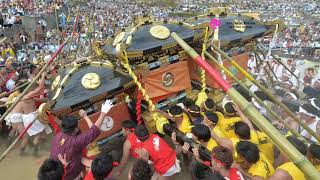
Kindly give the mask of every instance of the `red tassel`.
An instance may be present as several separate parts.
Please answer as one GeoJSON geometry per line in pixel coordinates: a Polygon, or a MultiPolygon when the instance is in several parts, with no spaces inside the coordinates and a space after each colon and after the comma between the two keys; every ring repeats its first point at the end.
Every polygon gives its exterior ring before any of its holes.
{"type": "MultiPolygon", "coordinates": [[[[136,109],[136,113],[138,125],[142,124],[141,109],[142,94],[140,90],[138,88],[137,90],[137,96],[136,109]]],[[[138,75],[138,81],[141,80],[141,75],[138,75]]]]}
{"type": "Polygon", "coordinates": [[[49,111],[47,111],[48,119],[49,122],[53,129],[55,134],[59,133],[61,130],[58,125],[55,121],[53,116],[52,115],[49,111]]]}

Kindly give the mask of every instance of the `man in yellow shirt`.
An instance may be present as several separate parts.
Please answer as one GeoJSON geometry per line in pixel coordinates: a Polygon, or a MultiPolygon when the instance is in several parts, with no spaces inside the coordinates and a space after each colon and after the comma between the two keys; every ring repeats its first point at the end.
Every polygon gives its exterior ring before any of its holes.
{"type": "Polygon", "coordinates": [[[312,164],[316,167],[319,172],[320,170],[320,145],[316,144],[311,144],[308,149],[308,158],[311,163],[312,161],[312,164]]]}
{"type": "Polygon", "coordinates": [[[168,119],[172,120],[172,121],[176,122],[177,127],[181,132],[186,133],[190,133],[192,125],[187,114],[183,112],[182,108],[179,106],[176,105],[172,107],[168,110],[168,113],[166,113],[160,110],[157,110],[157,112],[158,112],[162,115],[168,119]]]}
{"type": "MultiPolygon", "coordinates": [[[[277,168],[275,172],[272,176],[267,179],[269,180],[306,180],[306,178],[301,170],[295,166],[295,164],[289,160],[287,156],[283,153],[281,153],[280,156],[281,161],[282,161],[281,165],[277,168]]],[[[295,137],[294,136],[290,136],[286,139],[302,154],[307,154],[307,146],[301,141],[295,137]]]]}
{"type": "Polygon", "coordinates": [[[240,164],[241,168],[245,171],[251,176],[252,176],[252,179],[259,180],[266,179],[274,174],[275,171],[273,165],[268,161],[264,155],[264,154],[260,153],[257,145],[249,141],[241,141],[236,145],[236,150],[239,156],[243,161],[240,164]]]}
{"type": "Polygon", "coordinates": [[[218,136],[222,138],[226,138],[226,136],[217,125],[218,121],[219,123],[219,118],[217,114],[217,113],[212,112],[208,111],[204,113],[204,117],[203,124],[204,124],[212,131],[218,136]]]}
{"type": "Polygon", "coordinates": [[[263,132],[258,129],[256,129],[256,134],[257,132],[259,142],[258,145],[260,152],[262,152],[264,154],[271,164],[274,164],[274,156],[275,146],[271,140],[267,135],[267,134],[263,132]]]}
{"type": "Polygon", "coordinates": [[[223,119],[219,120],[217,125],[218,125],[225,135],[229,138],[237,137],[236,136],[234,132],[234,124],[239,121],[241,121],[241,119],[237,114],[236,110],[234,108],[234,104],[231,102],[229,102],[224,105],[224,114],[225,114],[223,119]]]}
{"type": "Polygon", "coordinates": [[[205,114],[209,112],[214,113],[218,116],[218,120],[221,121],[223,121],[224,117],[222,113],[218,111],[217,110],[217,106],[215,102],[210,98],[207,98],[205,102],[204,102],[200,108],[201,110],[202,115],[205,116],[205,114]]]}
{"type": "Polygon", "coordinates": [[[201,145],[205,147],[210,151],[215,147],[219,145],[211,138],[211,135],[210,130],[206,125],[202,124],[198,124],[194,126],[191,131],[192,135],[192,138],[196,141],[198,141],[201,145]]]}
{"type": "Polygon", "coordinates": [[[234,108],[238,113],[238,115],[240,115],[242,121],[238,121],[234,123],[234,132],[235,136],[230,138],[222,138],[218,136],[216,132],[212,131],[212,137],[218,144],[227,148],[232,151],[234,156],[234,160],[237,162],[241,162],[241,160],[238,155],[236,150],[236,146],[239,141],[249,141],[257,145],[259,144],[259,140],[256,131],[255,131],[251,122],[242,112],[237,106],[234,106],[234,108]]]}

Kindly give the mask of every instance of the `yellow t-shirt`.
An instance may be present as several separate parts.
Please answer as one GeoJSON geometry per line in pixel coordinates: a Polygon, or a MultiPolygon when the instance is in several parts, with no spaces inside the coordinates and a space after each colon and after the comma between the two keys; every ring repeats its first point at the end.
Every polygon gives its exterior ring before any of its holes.
{"type": "MultiPolygon", "coordinates": [[[[240,140],[240,138],[238,137],[234,137],[230,139],[232,142],[234,151],[233,155],[234,159],[237,163],[241,163],[243,161],[238,155],[237,150],[236,152],[236,147],[238,143],[240,140]]],[[[254,131],[250,131],[250,142],[254,143],[254,144],[258,145],[259,141],[257,133],[254,131]]],[[[244,141],[248,141],[246,140],[241,140],[244,141]]]]}
{"type": "Polygon", "coordinates": [[[306,179],[303,172],[298,168],[297,168],[293,162],[289,162],[285,163],[278,167],[277,169],[280,169],[285,171],[291,176],[292,180],[306,180],[306,179]]]}
{"type": "Polygon", "coordinates": [[[217,114],[218,118],[218,123],[219,121],[224,119],[224,115],[220,112],[218,111],[214,112],[217,114]]]}
{"type": "Polygon", "coordinates": [[[213,148],[217,146],[218,146],[218,145],[215,140],[211,138],[208,142],[208,143],[206,147],[209,151],[212,151],[213,148]]]}
{"type": "Polygon", "coordinates": [[[220,118],[217,124],[220,129],[226,136],[226,137],[231,138],[237,137],[234,131],[234,124],[239,121],[241,121],[241,118],[239,117],[225,118],[224,116],[224,118],[220,120],[220,118]]]}
{"type": "Polygon", "coordinates": [[[186,115],[188,114],[183,113],[183,119],[180,127],[177,128],[182,132],[186,134],[186,133],[190,133],[191,131],[192,125],[190,121],[188,116],[186,115]]]}
{"type": "Polygon", "coordinates": [[[252,176],[258,176],[264,179],[266,179],[274,174],[275,170],[273,166],[261,152],[260,155],[260,159],[254,164],[249,168],[248,173],[252,176]]]}
{"type": "Polygon", "coordinates": [[[268,136],[263,132],[257,131],[258,136],[259,140],[259,144],[258,145],[260,152],[262,152],[264,154],[271,164],[275,163],[274,162],[274,145],[268,136]]]}
{"type": "Polygon", "coordinates": [[[320,165],[316,165],[315,167],[320,173],[320,165]]]}
{"type": "Polygon", "coordinates": [[[216,126],[213,128],[213,132],[218,136],[221,138],[228,138],[226,136],[221,130],[218,126],[216,126]]]}

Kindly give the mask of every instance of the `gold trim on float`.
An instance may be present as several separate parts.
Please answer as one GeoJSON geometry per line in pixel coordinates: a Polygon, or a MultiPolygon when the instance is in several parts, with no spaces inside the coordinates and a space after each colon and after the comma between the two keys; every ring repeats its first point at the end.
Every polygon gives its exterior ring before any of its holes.
{"type": "Polygon", "coordinates": [[[101,81],[100,80],[100,76],[98,74],[94,73],[88,73],[86,74],[82,77],[82,78],[81,82],[84,88],[92,90],[96,89],[100,85],[101,81]]]}
{"type": "Polygon", "coordinates": [[[122,41],[125,36],[126,33],[124,32],[120,32],[115,38],[113,42],[113,46],[115,46],[122,41]]]}
{"type": "Polygon", "coordinates": [[[150,34],[154,37],[158,39],[167,39],[170,35],[170,30],[166,27],[162,25],[157,25],[150,28],[150,34]]]}
{"type": "Polygon", "coordinates": [[[59,74],[54,80],[52,83],[51,90],[54,91],[59,84],[61,80],[61,76],[59,74]]]}
{"type": "Polygon", "coordinates": [[[48,124],[48,116],[47,111],[49,111],[50,105],[49,103],[43,103],[39,106],[38,111],[38,117],[39,121],[43,123],[44,124],[48,124]]]}

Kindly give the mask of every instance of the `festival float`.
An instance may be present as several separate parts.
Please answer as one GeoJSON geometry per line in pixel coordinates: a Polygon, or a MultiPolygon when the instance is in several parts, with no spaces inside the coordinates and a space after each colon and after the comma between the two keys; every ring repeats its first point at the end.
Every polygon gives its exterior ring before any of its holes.
{"type": "MultiPolygon", "coordinates": [[[[209,77],[207,73],[204,75],[200,67],[191,59],[183,48],[170,36],[171,32],[175,32],[185,41],[199,52],[201,52],[205,35],[207,39],[205,45],[206,49],[211,50],[210,45],[219,42],[220,47],[238,63],[245,69],[247,65],[249,45],[256,39],[265,35],[272,34],[275,30],[278,21],[267,24],[261,22],[250,16],[238,14],[228,14],[226,8],[219,8],[215,9],[211,9],[207,14],[188,19],[186,22],[170,21],[154,21],[152,17],[148,16],[136,17],[131,26],[116,33],[115,38],[107,40],[103,42],[94,42],[93,47],[96,56],[100,59],[108,59],[108,63],[114,67],[120,72],[127,75],[135,83],[136,89],[125,94],[137,102],[136,109],[138,120],[142,119],[151,133],[158,132],[153,114],[150,108],[165,110],[174,105],[180,102],[184,102],[186,97],[193,99],[203,99],[198,97],[200,92],[206,93],[205,97],[209,96],[220,102],[222,95],[221,89],[214,79],[209,77]],[[211,20],[217,17],[219,18],[219,26],[216,30],[210,27],[211,20]]],[[[71,106],[79,108],[74,111],[56,110],[56,107],[51,110],[57,115],[72,113],[77,114],[81,104],[80,102],[71,106]]],[[[245,78],[241,73],[237,73],[227,61],[223,60],[224,66],[233,72],[239,79],[245,78]]],[[[98,138],[98,141],[93,144],[102,147],[103,139],[108,137],[113,133],[102,133],[105,135],[98,138]]],[[[217,70],[221,69],[209,60],[210,65],[217,70]]],[[[81,124],[81,130],[86,131],[85,124],[81,124]]],[[[234,81],[227,75],[227,81],[231,83],[234,81]]],[[[98,116],[98,114],[91,115],[95,121],[98,116]]],[[[101,101],[94,106],[98,108],[102,101],[101,101]]],[[[76,84],[82,85],[79,79],[76,84]]],[[[210,53],[216,56],[212,49],[210,53]]],[[[101,97],[108,98],[101,93],[101,97]]],[[[130,118],[129,115],[122,120],[130,118]]],[[[118,132],[121,128],[118,125],[118,132]]]]}

